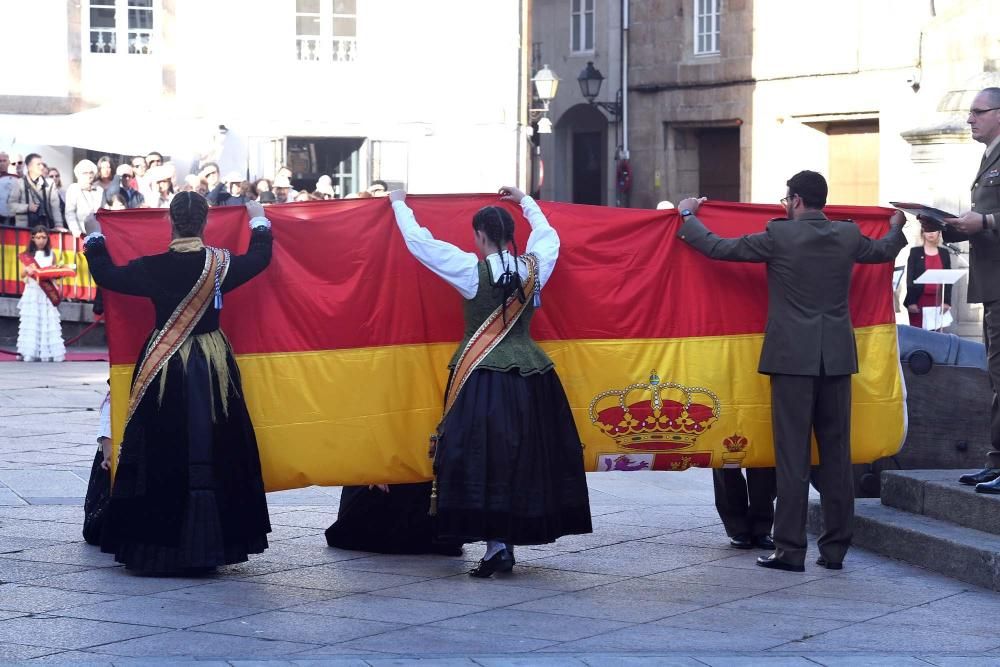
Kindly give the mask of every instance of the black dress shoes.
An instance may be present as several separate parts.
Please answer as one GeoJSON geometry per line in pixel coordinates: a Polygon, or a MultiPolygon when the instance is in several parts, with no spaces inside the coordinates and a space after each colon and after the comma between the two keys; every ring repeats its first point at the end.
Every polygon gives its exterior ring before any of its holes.
{"type": "Polygon", "coordinates": [[[1000,469],[994,468],[984,468],[978,472],[971,474],[962,475],[959,479],[960,483],[973,486],[994,481],[1000,477],[1000,469]]]}
{"type": "Polygon", "coordinates": [[[507,573],[512,571],[514,564],[514,557],[506,548],[494,554],[490,559],[481,559],[478,565],[473,569],[468,572],[470,576],[476,578],[489,578],[496,572],[507,573]]]}
{"type": "Polygon", "coordinates": [[[1000,477],[999,477],[989,482],[979,483],[975,486],[975,491],[978,493],[1000,495],[1000,477]]]}
{"type": "Polygon", "coordinates": [[[756,561],[756,565],[769,569],[780,570],[794,572],[805,572],[805,565],[797,565],[780,560],[773,552],[770,556],[764,557],[758,557],[756,561]]]}
{"type": "Polygon", "coordinates": [[[843,566],[842,562],[827,561],[824,557],[820,556],[816,561],[817,565],[825,568],[831,570],[842,570],[843,566]]]}
{"type": "Polygon", "coordinates": [[[737,549],[752,549],[754,545],[753,539],[748,534],[739,534],[730,538],[730,546],[737,549]]]}
{"type": "Polygon", "coordinates": [[[775,543],[770,535],[758,535],[753,538],[753,546],[759,549],[771,550],[772,552],[775,548],[775,543]]]}

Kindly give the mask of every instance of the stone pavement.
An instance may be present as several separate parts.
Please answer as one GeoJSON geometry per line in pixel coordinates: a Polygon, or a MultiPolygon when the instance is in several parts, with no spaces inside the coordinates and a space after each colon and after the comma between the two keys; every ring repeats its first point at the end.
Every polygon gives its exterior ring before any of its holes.
{"type": "Polygon", "coordinates": [[[81,505],[93,455],[97,407],[105,389],[106,364],[0,364],[0,662],[56,662],[99,664],[199,661],[246,665],[268,660],[281,664],[394,665],[417,661],[435,665],[910,665],[1000,665],[1000,595],[857,549],[852,551],[842,572],[830,572],[809,563],[804,574],[770,572],[753,565],[758,553],[729,550],[713,506],[709,472],[593,474],[589,477],[595,532],[537,548],[518,548],[514,575],[474,581],[464,574],[481,552],[481,545],[470,545],[464,558],[371,555],[328,548],[321,533],[336,517],[339,489],[313,488],[270,494],[272,545],[264,555],[201,579],[134,577],[80,538],[81,505]]]}

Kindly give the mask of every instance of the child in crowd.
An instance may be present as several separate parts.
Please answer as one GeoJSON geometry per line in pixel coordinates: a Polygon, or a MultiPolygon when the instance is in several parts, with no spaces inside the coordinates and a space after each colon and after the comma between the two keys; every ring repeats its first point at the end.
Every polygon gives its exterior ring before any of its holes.
{"type": "Polygon", "coordinates": [[[24,252],[19,258],[22,264],[21,276],[25,283],[24,293],[18,303],[19,321],[17,351],[22,360],[27,362],[38,361],[61,362],[65,357],[65,348],[62,336],[60,316],[57,306],[61,300],[61,294],[55,283],[57,276],[53,269],[61,268],[58,257],[52,247],[47,229],[43,226],[36,226],[32,231],[31,238],[24,252]]]}

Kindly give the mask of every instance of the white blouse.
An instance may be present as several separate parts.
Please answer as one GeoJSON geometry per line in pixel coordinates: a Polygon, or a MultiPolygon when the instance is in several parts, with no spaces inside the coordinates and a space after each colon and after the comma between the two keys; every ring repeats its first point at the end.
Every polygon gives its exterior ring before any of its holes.
{"type": "MultiPolygon", "coordinates": [[[[419,226],[411,209],[402,200],[391,203],[396,220],[408,249],[417,260],[452,286],[467,300],[476,296],[479,287],[478,256],[474,253],[466,252],[451,244],[434,238],[428,229],[419,226]]],[[[538,260],[539,287],[544,287],[554,268],[558,257],[560,242],[557,232],[550,225],[536,202],[528,195],[521,200],[522,210],[532,229],[525,252],[534,254],[538,260]]],[[[503,260],[500,253],[494,253],[486,257],[492,276],[496,277],[503,273],[503,260]]],[[[518,271],[523,279],[527,277],[527,268],[523,259],[518,259],[518,271]]],[[[506,249],[503,253],[509,263],[510,253],[506,249]]]]}

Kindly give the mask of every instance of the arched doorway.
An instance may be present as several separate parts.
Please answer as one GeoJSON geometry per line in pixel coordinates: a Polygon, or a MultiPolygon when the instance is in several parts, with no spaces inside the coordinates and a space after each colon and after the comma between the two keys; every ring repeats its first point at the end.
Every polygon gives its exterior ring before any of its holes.
{"type": "Polygon", "coordinates": [[[606,205],[608,195],[608,120],[599,110],[589,104],[577,104],[569,109],[560,117],[555,125],[556,154],[561,158],[555,185],[557,200],[583,204],[606,205]]]}

